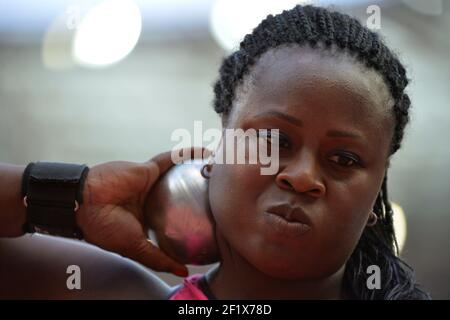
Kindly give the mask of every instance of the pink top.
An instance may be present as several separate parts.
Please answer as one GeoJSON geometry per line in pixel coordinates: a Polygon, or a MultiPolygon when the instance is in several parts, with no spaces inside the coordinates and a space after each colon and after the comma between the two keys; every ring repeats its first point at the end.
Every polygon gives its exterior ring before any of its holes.
{"type": "Polygon", "coordinates": [[[204,276],[197,273],[184,278],[183,283],[179,289],[174,293],[170,296],[169,300],[209,300],[208,298],[202,290],[199,284],[199,280],[204,276]]]}

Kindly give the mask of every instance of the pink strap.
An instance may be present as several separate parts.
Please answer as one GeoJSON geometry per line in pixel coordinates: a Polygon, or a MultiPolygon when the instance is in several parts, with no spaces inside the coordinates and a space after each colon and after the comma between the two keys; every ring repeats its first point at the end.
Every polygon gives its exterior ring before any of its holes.
{"type": "Polygon", "coordinates": [[[208,300],[208,299],[198,286],[198,280],[203,274],[194,274],[185,278],[181,287],[177,292],[170,297],[170,300],[208,300]]]}

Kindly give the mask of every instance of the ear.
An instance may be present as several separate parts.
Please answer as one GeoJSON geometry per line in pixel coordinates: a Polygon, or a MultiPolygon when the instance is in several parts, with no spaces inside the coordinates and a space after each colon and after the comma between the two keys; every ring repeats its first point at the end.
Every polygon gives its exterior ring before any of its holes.
{"type": "Polygon", "coordinates": [[[215,150],[213,151],[208,163],[209,164],[216,164],[214,163],[222,164],[223,162],[223,149],[225,133],[225,129],[222,129],[222,134],[220,138],[219,142],[215,148],[215,150]]]}

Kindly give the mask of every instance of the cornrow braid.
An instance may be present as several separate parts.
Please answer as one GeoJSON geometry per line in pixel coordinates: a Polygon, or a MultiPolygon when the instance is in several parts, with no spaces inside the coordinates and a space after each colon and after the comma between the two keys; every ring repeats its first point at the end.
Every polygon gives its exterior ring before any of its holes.
{"type": "Polygon", "coordinates": [[[390,155],[394,154],[401,146],[404,129],[409,121],[408,111],[410,106],[410,100],[404,90],[408,83],[405,70],[394,53],[391,52],[381,40],[379,35],[362,26],[359,21],[345,14],[337,12],[331,12],[323,8],[298,5],[289,11],[284,11],[276,16],[270,15],[255,28],[252,33],[245,36],[238,50],[225,58],[219,71],[220,76],[214,87],[214,110],[226,119],[231,109],[237,87],[242,83],[244,77],[249,71],[251,66],[256,62],[258,57],[268,50],[284,44],[310,45],[315,48],[319,41],[329,47],[334,44],[358,57],[361,62],[380,73],[383,77],[395,102],[393,112],[396,122],[394,137],[391,146],[390,155]]]}
{"type": "MultiPolygon", "coordinates": [[[[373,69],[381,75],[388,87],[394,102],[392,114],[395,120],[395,128],[389,152],[389,156],[395,153],[401,146],[405,128],[409,121],[410,99],[404,91],[408,83],[405,69],[396,56],[383,42],[378,34],[361,25],[359,21],[345,14],[310,5],[306,6],[298,5],[277,15],[268,15],[251,33],[246,35],[240,44],[239,49],[224,59],[219,70],[219,78],[214,85],[214,109],[222,118],[223,124],[227,125],[229,113],[232,109],[237,89],[243,82],[245,77],[261,55],[267,51],[282,45],[295,44],[302,46],[307,45],[317,49],[319,43],[323,45],[318,50],[329,48],[333,45],[343,52],[348,52],[369,68],[373,69]]],[[[347,262],[344,277],[344,287],[355,299],[430,299],[430,296],[419,288],[415,281],[412,269],[398,257],[398,249],[393,226],[393,212],[388,198],[387,187],[387,176],[385,176],[373,209],[378,218],[378,223],[373,227],[365,229],[355,249],[347,262]],[[379,291],[367,289],[366,281],[367,275],[366,270],[369,265],[378,265],[382,273],[382,287],[379,291]]]]}

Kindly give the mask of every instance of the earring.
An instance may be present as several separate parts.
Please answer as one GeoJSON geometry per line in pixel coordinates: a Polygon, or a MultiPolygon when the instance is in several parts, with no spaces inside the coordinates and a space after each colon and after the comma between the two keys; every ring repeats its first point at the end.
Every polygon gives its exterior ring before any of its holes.
{"type": "Polygon", "coordinates": [[[209,179],[210,177],[210,175],[209,175],[212,165],[213,164],[205,164],[201,169],[201,174],[205,179],[209,179]],[[206,170],[207,173],[205,173],[205,168],[206,170]]]}
{"type": "Polygon", "coordinates": [[[365,224],[369,227],[373,227],[377,222],[378,218],[376,214],[372,211],[369,218],[367,224],[365,224]]]}

